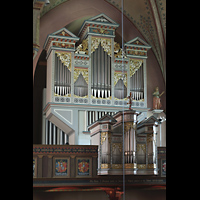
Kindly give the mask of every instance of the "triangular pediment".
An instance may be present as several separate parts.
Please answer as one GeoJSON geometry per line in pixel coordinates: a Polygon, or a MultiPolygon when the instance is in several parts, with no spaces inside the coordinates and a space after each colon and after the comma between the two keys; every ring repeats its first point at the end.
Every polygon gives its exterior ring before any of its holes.
{"type": "Polygon", "coordinates": [[[127,44],[135,45],[146,46],[144,47],[149,46],[150,48],[149,43],[148,45],[145,41],[138,37],[135,38],[126,43],[127,44]]]}
{"type": "Polygon", "coordinates": [[[153,116],[151,116],[147,119],[146,119],[144,123],[153,124],[151,123],[159,122],[159,121],[156,117],[152,115],[153,116]]]}
{"type": "Polygon", "coordinates": [[[65,28],[63,28],[51,34],[53,37],[53,35],[58,36],[63,36],[68,37],[79,38],[71,32],[65,28]]]}
{"type": "Polygon", "coordinates": [[[116,122],[117,122],[113,117],[108,114],[104,115],[103,117],[98,120],[99,121],[103,122],[104,121],[110,121],[115,123],[116,122]]]}
{"type": "Polygon", "coordinates": [[[100,14],[96,16],[89,19],[87,20],[91,21],[102,22],[106,23],[117,24],[116,22],[109,17],[103,13],[101,14],[100,14]]]}
{"type": "Polygon", "coordinates": [[[146,119],[146,118],[139,123],[138,123],[137,127],[138,125],[139,127],[143,125],[154,124],[155,122],[159,122],[159,121],[156,117],[152,115],[151,117],[150,115],[150,117],[146,119]]]}

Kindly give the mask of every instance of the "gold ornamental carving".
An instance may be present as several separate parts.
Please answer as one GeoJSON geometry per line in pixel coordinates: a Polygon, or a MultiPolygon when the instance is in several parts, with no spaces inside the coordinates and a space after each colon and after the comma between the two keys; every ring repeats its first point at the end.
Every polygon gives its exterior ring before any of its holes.
{"type": "Polygon", "coordinates": [[[82,68],[74,68],[74,81],[75,83],[78,78],[80,74],[82,74],[87,84],[88,84],[88,69],[82,68]]]}
{"type": "Polygon", "coordinates": [[[133,122],[126,122],[124,125],[125,132],[129,131],[130,129],[134,129],[135,127],[133,122]]]}
{"type": "Polygon", "coordinates": [[[129,63],[131,64],[129,65],[130,71],[130,77],[132,77],[135,73],[141,66],[143,62],[142,60],[136,59],[130,59],[129,63]]]}
{"type": "MultiPolygon", "coordinates": [[[[123,54],[123,51],[121,47],[120,49],[120,44],[116,42],[114,42],[114,56],[117,58],[122,58],[123,54]]],[[[126,58],[125,54],[124,57],[126,58]]]]}
{"type": "Polygon", "coordinates": [[[109,56],[111,56],[111,39],[106,38],[92,37],[91,46],[91,53],[93,53],[98,47],[100,42],[101,44],[102,48],[103,46],[104,51],[108,53],[109,56]]]}
{"type": "Polygon", "coordinates": [[[114,74],[114,87],[116,85],[119,80],[120,79],[121,79],[126,87],[127,87],[127,75],[126,71],[123,75],[121,71],[115,71],[114,74]]]}
{"type": "Polygon", "coordinates": [[[120,152],[122,152],[122,143],[113,143],[112,146],[112,152],[114,152],[116,148],[119,149],[120,152]]]}
{"type": "Polygon", "coordinates": [[[137,168],[137,164],[135,163],[125,163],[127,164],[123,164],[125,165],[125,169],[133,169],[137,168]]]}
{"type": "Polygon", "coordinates": [[[71,73],[71,53],[65,52],[57,52],[56,50],[55,54],[56,52],[57,58],[58,56],[60,60],[69,70],[71,73]]]}
{"type": "Polygon", "coordinates": [[[152,169],[156,168],[156,164],[148,164],[147,167],[148,169],[152,169]]]}
{"type": "Polygon", "coordinates": [[[123,167],[123,165],[121,164],[112,164],[112,169],[122,169],[123,167]]]}
{"type": "Polygon", "coordinates": [[[88,39],[84,39],[86,40],[83,40],[81,44],[80,43],[75,52],[76,53],[80,54],[84,54],[88,55],[88,39]]]}
{"type": "Polygon", "coordinates": [[[101,164],[101,169],[104,169],[111,168],[111,164],[101,164]]]}
{"type": "Polygon", "coordinates": [[[111,133],[107,132],[102,132],[101,135],[101,146],[103,143],[103,141],[104,143],[108,135],[108,141],[110,144],[111,140],[111,133]]]}
{"type": "Polygon", "coordinates": [[[137,153],[141,148],[143,152],[146,152],[146,144],[137,144],[137,153]]]}
{"type": "Polygon", "coordinates": [[[140,169],[146,169],[146,164],[137,164],[137,168],[140,169]]]}

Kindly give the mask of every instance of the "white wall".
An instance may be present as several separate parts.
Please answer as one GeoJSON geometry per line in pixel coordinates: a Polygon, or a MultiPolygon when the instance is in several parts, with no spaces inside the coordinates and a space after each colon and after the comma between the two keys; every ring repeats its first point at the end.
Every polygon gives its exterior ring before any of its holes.
{"type": "Polygon", "coordinates": [[[90,145],[90,134],[83,133],[83,131],[86,131],[86,117],[87,119],[86,112],[88,111],[80,110],[78,112],[78,120],[77,118],[78,122],[78,144],[81,145],[90,145]]]}

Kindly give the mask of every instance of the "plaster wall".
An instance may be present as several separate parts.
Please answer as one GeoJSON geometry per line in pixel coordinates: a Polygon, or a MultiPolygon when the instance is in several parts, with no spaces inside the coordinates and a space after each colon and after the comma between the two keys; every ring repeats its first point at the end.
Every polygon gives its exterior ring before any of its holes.
{"type": "Polygon", "coordinates": [[[86,134],[82,132],[85,131],[86,131],[86,112],[88,111],[80,110],[78,112],[78,132],[79,130],[78,135],[79,139],[78,144],[81,145],[90,145],[90,134],[86,134]]]}

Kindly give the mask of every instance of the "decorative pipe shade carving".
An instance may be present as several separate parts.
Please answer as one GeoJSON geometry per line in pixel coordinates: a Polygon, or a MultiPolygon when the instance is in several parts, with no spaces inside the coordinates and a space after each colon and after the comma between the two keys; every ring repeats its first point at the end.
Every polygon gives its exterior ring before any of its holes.
{"type": "MultiPolygon", "coordinates": [[[[88,79],[88,72],[84,73],[83,73],[79,71],[79,73],[77,73],[76,80],[74,84],[74,94],[77,96],[82,97],[86,97],[84,96],[88,95],[88,83],[87,85],[88,79]],[[86,81],[87,78],[87,83],[86,81]],[[77,77],[78,75],[78,79],[77,77]]],[[[86,71],[85,69],[84,71],[86,71]]]]}
{"type": "Polygon", "coordinates": [[[88,84],[88,69],[82,68],[74,68],[74,84],[76,82],[80,74],[82,74],[83,77],[87,84],[88,84]]]}
{"type": "Polygon", "coordinates": [[[130,65],[130,77],[132,77],[135,73],[141,66],[143,62],[142,60],[130,59],[130,63],[129,61],[130,65]]]}
{"type": "Polygon", "coordinates": [[[59,58],[64,65],[67,66],[67,67],[70,71],[71,73],[71,53],[64,52],[60,53],[62,52],[54,52],[58,55],[56,56],[59,57],[59,58]]]}
{"type": "Polygon", "coordinates": [[[114,74],[114,86],[117,84],[120,79],[121,79],[126,87],[127,87],[127,75],[126,71],[123,75],[121,71],[117,72],[119,71],[115,71],[114,74]]]}
{"type": "Polygon", "coordinates": [[[98,48],[100,41],[101,43],[102,48],[103,46],[104,51],[108,53],[109,56],[111,56],[111,39],[104,38],[92,37],[91,49],[91,53],[93,53],[95,50],[96,49],[98,48]]]}

